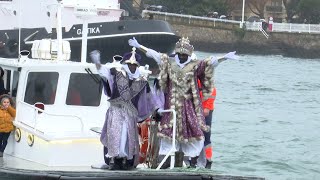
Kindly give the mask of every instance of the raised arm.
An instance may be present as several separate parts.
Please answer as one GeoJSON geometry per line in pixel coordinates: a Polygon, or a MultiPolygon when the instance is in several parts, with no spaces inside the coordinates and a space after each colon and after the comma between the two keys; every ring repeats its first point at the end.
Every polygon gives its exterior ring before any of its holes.
{"type": "Polygon", "coordinates": [[[134,36],[133,38],[128,40],[128,44],[133,47],[135,47],[145,53],[147,57],[154,59],[158,64],[161,64],[161,53],[154,51],[156,50],[151,49],[139,44],[137,40],[136,40],[134,36]]]}
{"type": "Polygon", "coordinates": [[[215,58],[217,57],[212,57],[211,60],[211,64],[215,67],[216,67],[222,62],[229,59],[236,60],[240,59],[239,58],[239,56],[235,55],[236,51],[232,51],[234,52],[230,52],[223,56],[224,57],[215,58]]]}
{"type": "Polygon", "coordinates": [[[93,50],[95,51],[90,52],[90,56],[91,60],[95,65],[101,78],[106,82],[110,82],[108,83],[112,84],[113,78],[110,71],[110,68],[104,65],[101,65],[100,56],[100,52],[97,50],[93,50]]]}

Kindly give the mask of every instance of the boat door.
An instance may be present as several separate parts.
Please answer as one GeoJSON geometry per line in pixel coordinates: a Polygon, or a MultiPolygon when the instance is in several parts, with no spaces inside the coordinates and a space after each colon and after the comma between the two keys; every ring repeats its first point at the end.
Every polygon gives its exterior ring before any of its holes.
{"type": "Polygon", "coordinates": [[[20,72],[19,71],[20,68],[19,68],[15,66],[11,66],[1,65],[2,70],[3,68],[3,73],[4,73],[2,78],[3,78],[4,85],[4,89],[5,89],[7,93],[5,94],[8,94],[12,96],[14,101],[15,101],[16,97],[18,84],[20,72]]]}

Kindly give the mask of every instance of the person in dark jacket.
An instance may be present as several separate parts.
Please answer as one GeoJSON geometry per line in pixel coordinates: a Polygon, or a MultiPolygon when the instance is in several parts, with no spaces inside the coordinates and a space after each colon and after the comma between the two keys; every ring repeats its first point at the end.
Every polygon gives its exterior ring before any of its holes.
{"type": "Polygon", "coordinates": [[[5,94],[7,94],[9,91],[5,89],[4,84],[3,75],[4,77],[4,71],[0,66],[0,95],[5,94]]]}

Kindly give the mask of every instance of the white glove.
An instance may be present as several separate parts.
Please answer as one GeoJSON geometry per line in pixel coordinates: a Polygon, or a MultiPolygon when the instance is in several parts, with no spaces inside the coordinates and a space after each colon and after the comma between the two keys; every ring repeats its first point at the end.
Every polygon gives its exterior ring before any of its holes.
{"type": "Polygon", "coordinates": [[[140,47],[141,46],[135,38],[134,36],[133,39],[129,39],[128,42],[129,45],[133,47],[135,47],[139,49],[140,47]]]}
{"type": "Polygon", "coordinates": [[[101,64],[100,57],[100,51],[96,50],[95,50],[91,52],[90,53],[90,57],[92,62],[96,64],[101,64]]]}
{"type": "Polygon", "coordinates": [[[161,115],[162,115],[163,111],[162,113],[163,109],[162,108],[158,108],[160,109],[157,109],[157,113],[161,115]]]}
{"type": "Polygon", "coordinates": [[[191,58],[193,60],[197,60],[197,55],[194,53],[192,53],[191,58]]]}
{"type": "Polygon", "coordinates": [[[211,59],[211,64],[215,67],[219,64],[218,60],[214,55],[211,59]]]}
{"type": "Polygon", "coordinates": [[[239,59],[239,56],[235,55],[236,51],[232,51],[234,52],[230,52],[225,55],[224,54],[224,58],[228,59],[237,60],[239,59]]]}

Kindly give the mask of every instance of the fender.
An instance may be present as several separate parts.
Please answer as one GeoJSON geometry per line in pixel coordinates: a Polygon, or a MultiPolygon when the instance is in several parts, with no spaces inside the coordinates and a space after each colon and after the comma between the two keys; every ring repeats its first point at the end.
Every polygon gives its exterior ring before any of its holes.
{"type": "Polygon", "coordinates": [[[145,121],[141,123],[139,128],[140,140],[140,148],[139,159],[139,163],[144,163],[146,160],[147,154],[149,143],[148,144],[149,138],[149,129],[150,119],[146,119],[145,121]]]}

